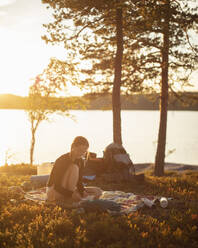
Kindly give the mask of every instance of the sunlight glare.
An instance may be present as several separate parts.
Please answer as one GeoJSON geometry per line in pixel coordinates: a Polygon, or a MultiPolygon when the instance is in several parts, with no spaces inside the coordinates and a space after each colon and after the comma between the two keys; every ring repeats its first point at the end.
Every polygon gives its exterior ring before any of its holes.
{"type": "Polygon", "coordinates": [[[15,0],[1,0],[0,3],[0,7],[9,5],[14,3],[15,2],[17,1],[15,0]]]}

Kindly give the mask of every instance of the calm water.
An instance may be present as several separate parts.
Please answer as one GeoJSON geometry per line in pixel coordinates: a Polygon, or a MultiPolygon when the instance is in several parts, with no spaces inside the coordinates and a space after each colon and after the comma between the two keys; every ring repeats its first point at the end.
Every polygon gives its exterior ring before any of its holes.
{"type": "MultiPolygon", "coordinates": [[[[51,122],[46,122],[41,123],[37,131],[36,137],[35,154],[35,163],[39,164],[43,162],[54,161],[60,155],[69,150],[71,142],[75,136],[80,135],[87,137],[90,143],[90,151],[96,152],[98,157],[101,157],[106,146],[112,142],[112,111],[70,111],[76,118],[76,122],[63,116],[53,115],[51,122]]],[[[134,163],[154,162],[159,122],[159,111],[122,111],[122,127],[123,145],[129,154],[134,163]]],[[[198,165],[198,113],[189,111],[168,111],[168,122],[167,139],[166,154],[167,152],[166,162],[183,163],[187,164],[198,165]],[[175,151],[170,154],[170,150],[175,151]]],[[[0,165],[4,164],[7,155],[9,163],[14,163],[29,162],[29,153],[31,133],[30,125],[26,112],[22,110],[0,110],[0,165]]]]}

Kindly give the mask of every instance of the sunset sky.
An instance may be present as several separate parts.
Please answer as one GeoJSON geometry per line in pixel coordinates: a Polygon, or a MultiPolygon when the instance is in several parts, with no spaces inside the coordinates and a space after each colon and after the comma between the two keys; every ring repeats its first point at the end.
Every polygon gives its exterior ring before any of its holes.
{"type": "MultiPolygon", "coordinates": [[[[28,90],[30,83],[30,79],[40,73],[48,63],[50,57],[56,57],[64,60],[64,50],[59,47],[53,47],[44,43],[40,36],[44,34],[44,30],[42,24],[50,22],[50,12],[46,8],[46,6],[41,3],[41,0],[0,0],[0,69],[1,75],[0,94],[9,93],[24,96],[28,94],[28,90]]],[[[198,90],[198,81],[196,84],[196,73],[192,79],[191,83],[195,84],[195,90],[198,90]]],[[[79,92],[75,90],[71,93],[78,94],[79,92]]]]}
{"type": "Polygon", "coordinates": [[[48,45],[40,38],[44,33],[42,25],[50,20],[50,15],[45,5],[41,4],[41,0],[0,0],[0,55],[1,80],[0,89],[0,93],[10,93],[20,95],[27,95],[30,83],[30,79],[40,73],[48,63],[50,57],[56,57],[64,59],[64,51],[60,48],[48,45]]]}

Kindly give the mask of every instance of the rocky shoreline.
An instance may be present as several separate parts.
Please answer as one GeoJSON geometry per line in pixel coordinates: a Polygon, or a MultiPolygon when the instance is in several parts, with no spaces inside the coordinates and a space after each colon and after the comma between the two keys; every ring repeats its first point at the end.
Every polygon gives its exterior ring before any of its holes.
{"type": "MultiPolygon", "coordinates": [[[[176,163],[165,163],[165,171],[171,171],[184,172],[189,170],[194,171],[198,171],[198,165],[192,165],[176,163]]],[[[136,173],[143,172],[150,170],[153,170],[154,166],[154,164],[150,163],[138,163],[133,165],[135,166],[135,171],[136,173]]]]}

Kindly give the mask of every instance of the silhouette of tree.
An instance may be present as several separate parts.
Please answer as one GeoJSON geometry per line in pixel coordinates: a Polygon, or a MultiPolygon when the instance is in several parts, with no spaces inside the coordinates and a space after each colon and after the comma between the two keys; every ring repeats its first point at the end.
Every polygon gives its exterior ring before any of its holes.
{"type": "Polygon", "coordinates": [[[55,113],[66,116],[70,118],[74,117],[69,113],[69,109],[70,109],[72,105],[72,101],[68,102],[65,97],[62,102],[57,99],[53,97],[64,88],[67,87],[66,80],[64,77],[67,68],[66,63],[57,63],[56,59],[51,59],[50,63],[46,69],[34,79],[33,84],[30,86],[29,91],[27,109],[28,115],[31,125],[31,135],[30,158],[30,163],[32,166],[33,162],[36,135],[35,135],[39,125],[42,121],[49,121],[52,114],[55,113]]]}

